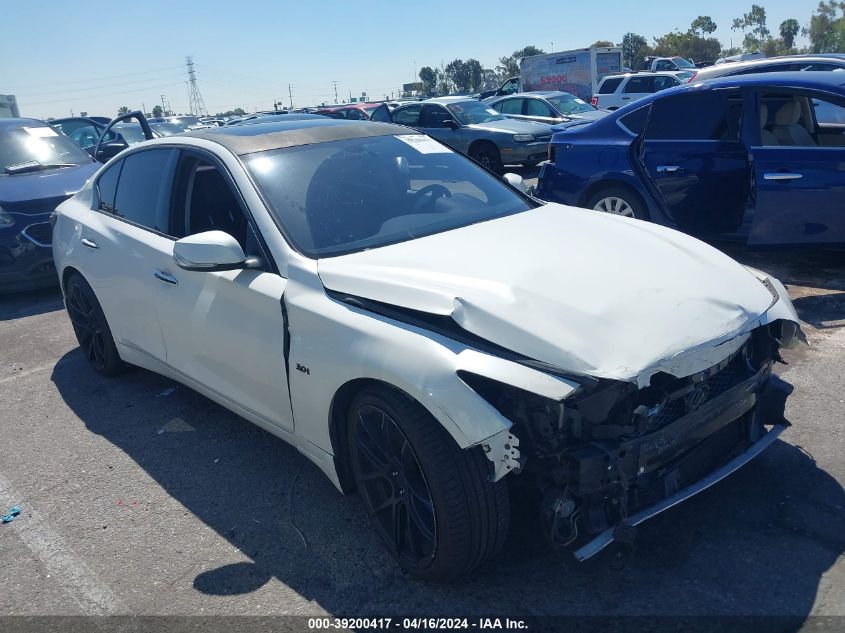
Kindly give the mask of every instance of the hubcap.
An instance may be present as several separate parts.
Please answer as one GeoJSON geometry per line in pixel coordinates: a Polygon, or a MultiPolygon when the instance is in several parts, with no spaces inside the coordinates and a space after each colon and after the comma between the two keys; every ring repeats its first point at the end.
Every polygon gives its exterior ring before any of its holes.
{"type": "Polygon", "coordinates": [[[596,205],[592,208],[595,210],[628,217],[635,217],[633,208],[624,199],[617,197],[607,197],[598,201],[596,205]]]}
{"type": "Polygon", "coordinates": [[[356,479],[368,511],[382,537],[397,557],[416,566],[426,565],[433,558],[436,546],[436,528],[433,501],[420,465],[408,439],[390,416],[378,407],[367,405],[359,409],[354,431],[354,438],[357,455],[356,479]]]}
{"type": "Polygon", "coordinates": [[[83,352],[91,363],[96,369],[101,370],[105,367],[105,339],[102,325],[94,308],[93,303],[80,286],[73,284],[67,304],[68,311],[73,327],[81,348],[83,352]]]}

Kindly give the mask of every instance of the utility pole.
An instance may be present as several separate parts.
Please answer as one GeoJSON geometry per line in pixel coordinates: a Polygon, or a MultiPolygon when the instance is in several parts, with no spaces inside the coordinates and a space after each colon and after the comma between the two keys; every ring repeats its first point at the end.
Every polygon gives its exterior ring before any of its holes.
{"type": "Polygon", "coordinates": [[[292,92],[292,85],[290,84],[288,84],[289,92],[290,103],[290,107],[291,111],[293,109],[292,92]]]}
{"type": "Polygon", "coordinates": [[[190,114],[198,116],[207,116],[208,114],[201,94],[197,84],[196,75],[192,56],[186,56],[186,63],[189,82],[189,104],[190,114]]]}
{"type": "Polygon", "coordinates": [[[334,86],[335,99],[334,103],[337,104],[338,104],[338,100],[337,87],[338,81],[332,81],[332,82],[334,86]]]}

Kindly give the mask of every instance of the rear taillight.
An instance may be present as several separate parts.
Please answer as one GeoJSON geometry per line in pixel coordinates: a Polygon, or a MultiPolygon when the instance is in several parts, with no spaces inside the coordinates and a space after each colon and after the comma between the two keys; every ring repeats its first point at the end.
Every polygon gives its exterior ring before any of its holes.
{"type": "Polygon", "coordinates": [[[591,105],[594,107],[598,107],[598,100],[599,102],[598,96],[592,96],[591,101],[591,105]]]}

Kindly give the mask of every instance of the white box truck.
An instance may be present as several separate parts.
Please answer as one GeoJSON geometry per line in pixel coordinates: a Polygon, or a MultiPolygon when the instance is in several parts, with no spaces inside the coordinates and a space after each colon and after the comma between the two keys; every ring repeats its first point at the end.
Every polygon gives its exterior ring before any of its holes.
{"type": "Polygon", "coordinates": [[[520,77],[508,79],[493,94],[483,94],[482,98],[492,97],[520,92],[539,91],[560,91],[570,93],[588,102],[594,94],[601,79],[607,75],[621,73],[623,68],[621,47],[590,47],[585,48],[539,55],[523,58],[520,63],[520,77]]]}

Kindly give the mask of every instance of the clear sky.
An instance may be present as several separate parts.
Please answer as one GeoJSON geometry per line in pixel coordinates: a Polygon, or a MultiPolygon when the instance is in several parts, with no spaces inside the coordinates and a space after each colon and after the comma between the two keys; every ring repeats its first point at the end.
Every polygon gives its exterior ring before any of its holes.
{"type": "MultiPolygon", "coordinates": [[[[495,67],[498,58],[530,44],[559,51],[587,46],[601,38],[618,42],[628,30],[650,37],[676,29],[685,30],[697,15],[710,15],[719,27],[715,35],[725,44],[742,41],[742,33],[730,31],[731,21],[750,9],[752,1],[709,0],[705,2],[604,0],[506,2],[498,0],[365,1],[333,0],[240,0],[109,2],[82,0],[4,0],[0,17],[0,94],[16,94],[23,117],[64,116],[81,111],[111,117],[121,105],[151,110],[163,93],[175,111],[188,111],[185,56],[193,55],[200,90],[210,113],[241,107],[251,110],[271,108],[274,100],[289,102],[289,83],[295,107],[334,101],[334,80],[341,101],[365,91],[373,100],[397,91],[424,65],[436,66],[456,58],[476,58],[486,67],[495,67]]],[[[774,34],[783,20],[794,16],[805,27],[818,0],[755,0],[767,9],[768,26],[774,34]]]]}

